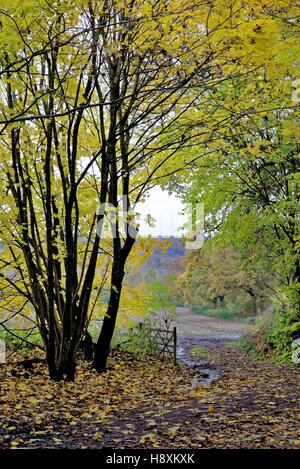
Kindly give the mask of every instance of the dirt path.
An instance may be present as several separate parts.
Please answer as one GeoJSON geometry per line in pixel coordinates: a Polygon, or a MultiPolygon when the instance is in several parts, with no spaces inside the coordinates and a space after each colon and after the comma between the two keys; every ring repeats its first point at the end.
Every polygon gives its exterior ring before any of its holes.
{"type": "Polygon", "coordinates": [[[204,447],[237,448],[300,448],[300,368],[287,364],[279,365],[272,362],[254,359],[238,348],[229,346],[228,342],[239,340],[246,333],[248,326],[241,323],[196,315],[186,308],[180,308],[178,328],[179,334],[179,353],[179,360],[194,367],[197,377],[199,398],[197,402],[199,420],[194,428],[206,430],[207,435],[204,441],[204,447]],[[205,404],[208,411],[205,416],[205,404]],[[198,354],[194,353],[198,349],[198,354]]]}
{"type": "Polygon", "coordinates": [[[214,350],[216,346],[241,339],[245,334],[248,326],[242,323],[210,317],[205,317],[194,313],[188,308],[177,308],[178,317],[177,320],[178,342],[178,347],[177,351],[179,363],[182,363],[191,367],[198,372],[197,377],[202,386],[207,386],[220,379],[224,371],[223,360],[214,354],[214,350]],[[193,353],[196,347],[198,354],[193,353]],[[211,352],[205,352],[206,348],[211,352]]]}
{"type": "Polygon", "coordinates": [[[0,448],[14,447],[39,448],[169,448],[300,448],[300,368],[290,365],[278,365],[270,361],[259,361],[250,357],[238,348],[229,346],[228,342],[239,338],[245,333],[246,325],[193,315],[189,310],[181,310],[178,328],[181,352],[180,361],[189,365],[176,367],[148,357],[142,360],[116,352],[110,357],[110,368],[106,374],[98,375],[80,366],[76,383],[57,383],[49,382],[45,365],[38,365],[31,377],[23,372],[16,376],[16,368],[12,365],[0,368],[1,413],[0,448]]]}
{"type": "Polygon", "coordinates": [[[136,436],[125,442],[121,437],[119,443],[125,447],[199,448],[300,448],[300,369],[287,365],[278,365],[270,361],[261,361],[254,359],[238,348],[229,346],[227,342],[239,340],[245,333],[248,326],[241,323],[196,315],[186,308],[180,308],[178,326],[179,348],[179,363],[187,364],[192,368],[194,375],[191,382],[185,382],[183,387],[186,397],[183,401],[177,401],[175,388],[170,396],[170,406],[156,406],[154,402],[150,409],[145,407],[123,415],[123,423],[133,425],[136,436]],[[147,422],[149,417],[155,422],[156,426],[149,429],[147,422]],[[141,440],[137,435],[145,435],[145,443],[141,445],[141,440]],[[193,352],[198,349],[200,356],[193,352]]]}
{"type": "Polygon", "coordinates": [[[205,340],[203,341],[211,340],[215,342],[224,341],[232,341],[237,340],[244,335],[248,326],[243,323],[219,319],[211,317],[206,317],[192,313],[189,308],[177,308],[178,316],[178,335],[182,337],[194,337],[200,340],[205,340]]]}

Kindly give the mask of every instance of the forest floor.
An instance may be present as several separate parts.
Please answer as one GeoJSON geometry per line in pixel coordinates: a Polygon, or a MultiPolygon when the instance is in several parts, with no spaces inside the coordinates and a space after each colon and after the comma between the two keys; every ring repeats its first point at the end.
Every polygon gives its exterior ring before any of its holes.
{"type": "Polygon", "coordinates": [[[290,365],[277,365],[272,362],[254,359],[236,347],[227,344],[241,337],[246,332],[244,324],[193,315],[187,310],[180,310],[181,320],[179,326],[179,365],[175,366],[151,358],[138,360],[129,353],[112,352],[107,373],[99,375],[92,373],[84,362],[79,365],[76,383],[53,383],[47,377],[46,365],[43,361],[28,368],[16,361],[24,358],[16,357],[5,365],[0,365],[0,407],[1,411],[0,448],[217,448],[300,448],[300,369],[290,365]]]}

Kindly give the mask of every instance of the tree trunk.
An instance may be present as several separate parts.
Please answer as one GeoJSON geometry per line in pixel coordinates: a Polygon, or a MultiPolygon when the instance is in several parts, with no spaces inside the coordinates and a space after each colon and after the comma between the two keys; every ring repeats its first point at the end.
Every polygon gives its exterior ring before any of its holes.
{"type": "Polygon", "coordinates": [[[75,380],[76,372],[76,361],[74,353],[68,358],[63,374],[63,379],[64,377],[66,381],[73,381],[75,380]]]}
{"type": "Polygon", "coordinates": [[[87,331],[83,339],[80,344],[80,348],[82,351],[84,360],[91,361],[93,360],[94,356],[94,345],[92,337],[88,331],[87,331]]]}
{"type": "Polygon", "coordinates": [[[53,344],[47,351],[47,360],[49,375],[51,380],[58,381],[66,380],[67,381],[74,381],[76,372],[76,350],[70,348],[62,354],[60,348],[60,344],[53,344]]]}
{"type": "Polygon", "coordinates": [[[107,363],[107,359],[109,354],[110,346],[114,331],[120,300],[123,279],[124,277],[124,264],[122,261],[122,264],[118,263],[113,268],[111,280],[111,284],[110,297],[106,314],[103,323],[100,335],[97,342],[93,364],[93,368],[100,372],[106,371],[107,363]]]}
{"type": "Polygon", "coordinates": [[[53,352],[49,350],[48,350],[46,355],[48,368],[49,374],[50,379],[55,381],[59,381],[55,357],[53,352]]]}
{"type": "Polygon", "coordinates": [[[257,314],[257,299],[256,295],[254,291],[251,287],[250,287],[246,289],[246,292],[250,295],[251,299],[251,313],[256,316],[257,314]]]}

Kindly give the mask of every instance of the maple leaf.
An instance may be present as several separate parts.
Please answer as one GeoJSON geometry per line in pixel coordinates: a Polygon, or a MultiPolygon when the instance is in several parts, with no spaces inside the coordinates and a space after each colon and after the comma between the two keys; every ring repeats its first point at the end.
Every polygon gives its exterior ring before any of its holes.
{"type": "Polygon", "coordinates": [[[93,440],[97,442],[102,440],[103,438],[103,434],[99,432],[96,432],[93,436],[93,440]]]}

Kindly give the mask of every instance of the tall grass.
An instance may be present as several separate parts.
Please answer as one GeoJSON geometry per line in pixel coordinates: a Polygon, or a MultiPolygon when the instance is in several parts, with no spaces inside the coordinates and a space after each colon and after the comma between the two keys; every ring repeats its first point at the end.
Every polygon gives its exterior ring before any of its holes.
{"type": "Polygon", "coordinates": [[[215,307],[210,304],[206,304],[202,305],[194,306],[194,312],[202,316],[211,317],[215,317],[221,319],[227,320],[231,320],[250,323],[256,320],[252,317],[246,317],[240,313],[240,306],[228,305],[221,306],[215,307]]]}

